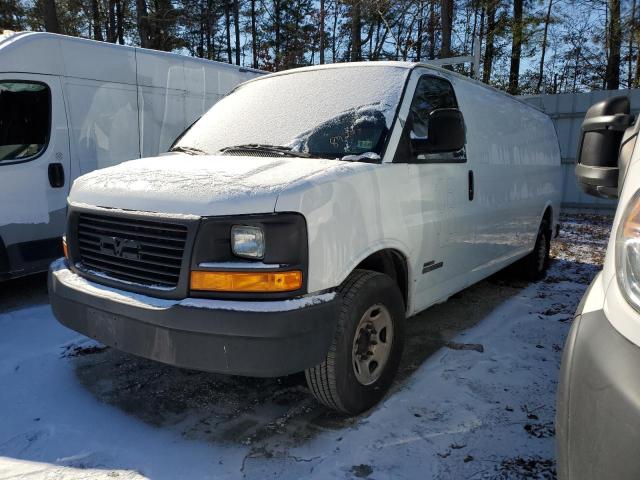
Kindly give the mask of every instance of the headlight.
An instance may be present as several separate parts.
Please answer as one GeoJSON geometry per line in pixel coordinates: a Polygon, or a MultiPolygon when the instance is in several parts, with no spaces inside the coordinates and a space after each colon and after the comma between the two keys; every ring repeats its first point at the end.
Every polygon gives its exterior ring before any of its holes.
{"type": "Polygon", "coordinates": [[[625,211],[617,231],[616,242],[616,272],[618,283],[623,294],[627,300],[636,310],[640,311],[640,190],[634,194],[625,211]]]}
{"type": "Polygon", "coordinates": [[[265,245],[264,234],[262,228],[254,226],[233,225],[231,229],[231,241],[233,254],[240,257],[255,259],[260,259],[264,258],[265,250],[265,245]]]}

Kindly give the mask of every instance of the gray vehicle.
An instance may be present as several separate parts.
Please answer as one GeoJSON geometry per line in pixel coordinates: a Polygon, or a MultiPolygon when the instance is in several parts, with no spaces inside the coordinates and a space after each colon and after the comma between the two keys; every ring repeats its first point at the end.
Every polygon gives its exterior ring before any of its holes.
{"type": "Polygon", "coordinates": [[[629,100],[625,97],[614,97],[593,105],[587,113],[582,128],[582,136],[576,172],[580,186],[585,192],[599,197],[620,199],[613,224],[603,269],[596,277],[584,296],[578,308],[565,347],[558,394],[556,422],[559,478],[580,480],[601,479],[635,480],[640,478],[640,183],[640,149],[635,148],[640,125],[630,113],[629,100]]]}

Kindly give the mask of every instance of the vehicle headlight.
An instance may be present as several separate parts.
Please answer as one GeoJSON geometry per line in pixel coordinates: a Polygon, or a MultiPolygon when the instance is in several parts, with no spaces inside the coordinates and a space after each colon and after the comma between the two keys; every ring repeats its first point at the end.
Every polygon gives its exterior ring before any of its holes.
{"type": "Polygon", "coordinates": [[[616,240],[616,272],[618,283],[623,294],[627,300],[636,310],[640,311],[640,190],[634,194],[634,195],[625,210],[617,231],[616,240]]]}
{"type": "Polygon", "coordinates": [[[231,229],[231,244],[234,255],[245,258],[256,259],[260,259],[264,258],[265,250],[265,243],[264,234],[262,228],[255,226],[233,225],[231,229]]]}

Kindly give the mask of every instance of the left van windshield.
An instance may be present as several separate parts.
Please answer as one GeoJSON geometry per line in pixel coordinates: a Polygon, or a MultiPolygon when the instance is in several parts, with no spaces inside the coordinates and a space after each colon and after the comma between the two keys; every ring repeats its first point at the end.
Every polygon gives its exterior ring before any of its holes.
{"type": "Polygon", "coordinates": [[[409,69],[396,66],[355,66],[311,69],[260,78],[243,85],[217,103],[183,135],[173,148],[187,152],[214,154],[232,149],[274,147],[283,151],[297,152],[306,155],[333,159],[353,155],[365,155],[370,158],[376,158],[381,154],[390,131],[409,69]]]}
{"type": "Polygon", "coordinates": [[[0,166],[3,162],[22,161],[35,156],[42,152],[46,146],[49,136],[51,112],[51,96],[49,88],[42,83],[21,81],[0,81],[0,166]]]}

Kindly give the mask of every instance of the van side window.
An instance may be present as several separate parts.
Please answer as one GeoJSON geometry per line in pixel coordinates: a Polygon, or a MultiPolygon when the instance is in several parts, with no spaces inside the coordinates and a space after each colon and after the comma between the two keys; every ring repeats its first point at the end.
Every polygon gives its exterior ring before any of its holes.
{"type": "Polygon", "coordinates": [[[44,84],[36,82],[18,81],[0,81],[0,165],[6,162],[26,161],[40,154],[45,149],[49,139],[51,119],[51,94],[49,88],[44,84]]]}
{"type": "Polygon", "coordinates": [[[450,108],[458,108],[457,102],[454,94],[452,85],[446,80],[430,76],[423,76],[419,79],[410,109],[413,121],[413,131],[417,136],[426,138],[428,135],[428,128],[429,116],[431,112],[437,109],[450,108]]]}

